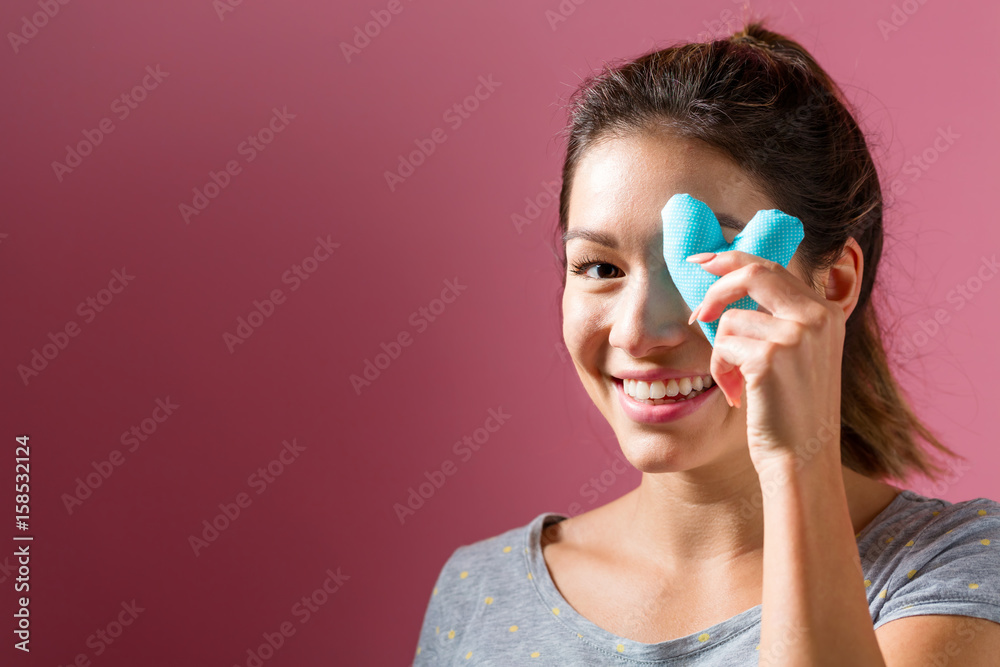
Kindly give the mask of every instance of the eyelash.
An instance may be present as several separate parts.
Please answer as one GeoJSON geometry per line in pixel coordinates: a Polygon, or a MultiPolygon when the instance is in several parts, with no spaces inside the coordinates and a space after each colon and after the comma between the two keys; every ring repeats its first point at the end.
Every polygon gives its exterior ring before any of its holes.
{"type": "MultiPolygon", "coordinates": [[[[601,264],[611,266],[615,266],[596,258],[588,256],[578,262],[572,264],[571,271],[574,274],[589,277],[585,275],[587,271],[591,266],[601,264]]],[[[742,232],[742,227],[735,226],[727,222],[722,222],[721,226],[728,229],[732,229],[738,232],[742,232]]],[[[598,280],[605,280],[603,279],[595,279],[598,280]]]]}
{"type": "MultiPolygon", "coordinates": [[[[596,258],[588,256],[583,259],[573,264],[571,270],[573,274],[589,277],[585,275],[587,271],[592,266],[600,264],[610,266],[615,266],[596,258]]],[[[605,280],[597,278],[596,280],[605,280]]]]}

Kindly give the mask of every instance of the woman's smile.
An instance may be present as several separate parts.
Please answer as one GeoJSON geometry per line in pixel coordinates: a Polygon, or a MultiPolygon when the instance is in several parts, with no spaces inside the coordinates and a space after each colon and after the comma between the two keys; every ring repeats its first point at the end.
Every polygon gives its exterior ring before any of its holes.
{"type": "MultiPolygon", "coordinates": [[[[718,386],[713,383],[699,390],[692,389],[686,396],[680,393],[673,397],[667,396],[663,398],[653,399],[646,398],[642,399],[631,396],[625,389],[624,380],[610,376],[619,400],[619,404],[627,417],[637,422],[650,423],[662,423],[674,421],[682,418],[695,412],[713,398],[718,392],[718,386]]],[[[640,395],[645,392],[640,389],[640,395]]]]}

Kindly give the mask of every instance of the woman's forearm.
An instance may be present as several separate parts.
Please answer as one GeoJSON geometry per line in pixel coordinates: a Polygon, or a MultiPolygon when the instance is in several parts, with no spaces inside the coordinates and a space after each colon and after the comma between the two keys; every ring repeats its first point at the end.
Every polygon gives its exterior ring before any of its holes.
{"type": "Polygon", "coordinates": [[[769,465],[759,473],[763,497],[764,527],[764,551],[762,621],[759,664],[787,667],[817,667],[821,666],[884,667],[884,661],[874,632],[867,601],[855,534],[849,513],[838,451],[823,450],[811,456],[796,455],[769,465]]]}

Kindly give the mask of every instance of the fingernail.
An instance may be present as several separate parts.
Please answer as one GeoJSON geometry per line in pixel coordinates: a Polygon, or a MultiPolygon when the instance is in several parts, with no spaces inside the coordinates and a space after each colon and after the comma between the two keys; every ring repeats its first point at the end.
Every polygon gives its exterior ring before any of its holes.
{"type": "Polygon", "coordinates": [[[712,259],[717,255],[713,252],[705,252],[703,253],[698,253],[687,257],[686,261],[690,262],[699,263],[703,263],[708,261],[712,259]]]}
{"type": "Polygon", "coordinates": [[[693,312],[689,318],[688,325],[693,324],[696,319],[701,308],[701,304],[699,304],[693,312]]]}

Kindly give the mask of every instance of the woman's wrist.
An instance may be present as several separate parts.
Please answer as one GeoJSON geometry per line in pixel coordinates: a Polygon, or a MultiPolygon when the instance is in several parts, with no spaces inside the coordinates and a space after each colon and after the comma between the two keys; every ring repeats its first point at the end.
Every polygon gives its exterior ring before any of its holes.
{"type": "Polygon", "coordinates": [[[825,478],[835,479],[842,484],[842,467],[839,450],[824,449],[810,452],[802,449],[792,449],[784,453],[771,456],[765,461],[755,463],[764,496],[773,495],[773,491],[769,493],[768,488],[773,489],[804,478],[813,483],[825,478]]]}

